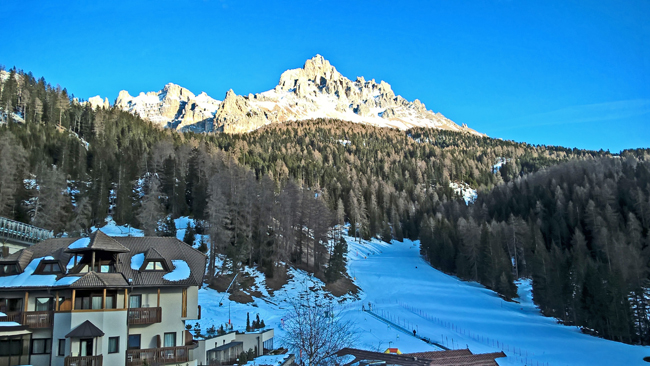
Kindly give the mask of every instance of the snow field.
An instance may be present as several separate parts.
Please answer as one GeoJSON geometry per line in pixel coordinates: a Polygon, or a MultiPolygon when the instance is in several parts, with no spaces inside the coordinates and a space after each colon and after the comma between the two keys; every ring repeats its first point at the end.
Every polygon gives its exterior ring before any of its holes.
{"type": "MultiPolygon", "coordinates": [[[[532,302],[530,281],[518,282],[520,303],[506,302],[491,291],[476,283],[462,281],[433,269],[419,256],[419,243],[406,240],[402,243],[395,242],[391,245],[384,245],[380,253],[363,260],[350,260],[349,270],[357,275],[356,284],[364,290],[364,302],[378,303],[372,307],[401,323],[415,326],[421,336],[426,336],[450,348],[468,348],[475,353],[504,351],[509,357],[496,360],[501,365],[643,365],[642,357],[650,355],[650,348],[627,345],[581,334],[577,327],[560,326],[553,318],[544,317],[532,302]]],[[[372,242],[367,245],[375,250],[380,243],[372,242]]]]}
{"type": "MultiPolygon", "coordinates": [[[[415,328],[418,335],[451,349],[468,348],[475,353],[504,351],[508,357],[497,359],[498,365],[643,365],[642,357],[650,355],[650,348],[623,344],[581,334],[578,328],[559,325],[554,319],[542,316],[531,300],[531,281],[518,282],[520,303],[505,302],[493,292],[476,283],[462,281],[433,269],[419,256],[419,242],[406,241],[389,244],[376,240],[364,241],[345,236],[348,246],[348,274],[362,290],[357,300],[349,296],[337,309],[341,318],[354,321],[358,336],[357,348],[383,352],[387,347],[397,347],[404,353],[437,350],[436,346],[414,337],[410,332],[415,328]],[[362,304],[367,310],[370,301],[374,313],[387,320],[383,321],[361,310],[362,304]],[[408,331],[399,330],[388,321],[408,331]]],[[[263,275],[249,267],[246,272],[255,277],[255,286],[265,298],[254,298],[254,303],[240,304],[230,301],[231,317],[235,329],[244,330],[246,321],[246,313],[250,311],[251,321],[258,312],[268,327],[275,328],[276,346],[282,346],[281,338],[285,335],[282,322],[288,308],[288,300],[296,296],[305,286],[321,288],[323,284],[302,271],[290,270],[292,278],[286,286],[270,295],[265,289],[263,275]]],[[[205,315],[200,322],[203,330],[213,324],[218,328],[220,323],[227,323],[229,299],[223,299],[223,306],[219,306],[219,301],[224,294],[204,287],[199,292],[199,301],[205,315]]]]}
{"type": "MultiPolygon", "coordinates": [[[[532,365],[536,366],[575,365],[644,365],[643,357],[650,356],[650,348],[623,344],[582,334],[578,328],[557,324],[555,319],[542,316],[532,301],[532,283],[527,280],[518,282],[519,303],[504,301],[493,292],[474,282],[465,282],[436,270],[428,265],[419,254],[419,242],[406,241],[388,244],[376,239],[366,241],[344,236],[348,244],[348,274],[361,290],[357,297],[349,295],[334,301],[338,302],[336,309],[342,318],[353,321],[358,335],[357,348],[383,352],[387,347],[398,347],[403,353],[429,351],[439,349],[413,336],[410,332],[415,328],[418,335],[451,349],[468,348],[475,353],[504,351],[508,357],[497,359],[498,365],[532,365]],[[363,305],[367,310],[369,301],[372,305],[373,313],[409,331],[404,331],[361,310],[363,305]]],[[[255,269],[246,267],[245,272],[254,282],[250,289],[261,292],[262,298],[254,297],[253,303],[243,304],[229,301],[225,294],[205,287],[199,290],[199,303],[202,307],[203,318],[198,321],[204,334],[209,327],[228,323],[229,315],[234,329],[245,330],[247,312],[252,321],[258,313],[268,327],[275,329],[275,346],[282,346],[281,338],[286,334],[282,325],[292,299],[296,298],[306,287],[323,288],[324,283],[301,270],[289,269],[289,282],[281,289],[271,294],[266,288],[264,275],[255,269]]],[[[136,230],[117,226],[111,222],[101,230],[108,234],[139,234],[136,230]]],[[[180,218],[176,222],[181,240],[189,218],[180,218]]],[[[323,296],[324,291],[317,290],[315,296],[323,296]]]]}

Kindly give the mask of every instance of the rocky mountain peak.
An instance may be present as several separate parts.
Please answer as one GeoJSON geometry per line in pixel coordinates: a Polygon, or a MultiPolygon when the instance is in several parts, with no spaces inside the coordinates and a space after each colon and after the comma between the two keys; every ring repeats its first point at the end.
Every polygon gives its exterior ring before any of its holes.
{"type": "Polygon", "coordinates": [[[130,94],[125,90],[121,90],[119,93],[117,98],[114,104],[120,108],[124,109],[128,108],[128,102],[134,98],[130,96],[130,94]]]}
{"type": "Polygon", "coordinates": [[[187,89],[173,83],[167,83],[164,87],[159,94],[164,95],[164,98],[175,99],[186,102],[190,100],[195,98],[195,95],[187,89]]]}
{"type": "Polygon", "coordinates": [[[336,68],[331,65],[329,61],[323,58],[323,56],[317,54],[317,55],[310,59],[306,61],[303,67],[303,73],[307,80],[311,80],[319,84],[323,84],[324,82],[339,78],[340,76],[336,68]],[[321,78],[326,79],[321,82],[321,78]]]}
{"type": "Polygon", "coordinates": [[[127,91],[121,91],[115,105],[170,128],[200,132],[220,131],[232,133],[247,132],[270,123],[316,118],[333,118],[385,127],[405,129],[416,126],[437,128],[477,133],[464,125],[460,126],[440,114],[431,111],[418,99],[411,102],[394,93],[390,85],[384,81],[367,80],[360,76],[353,81],[340,74],[334,66],[322,56],[318,54],[305,62],[302,68],[288,70],[281,74],[279,82],[275,88],[263,93],[239,96],[230,88],[221,103],[202,93],[197,96],[181,86],[169,82],[160,92],[141,93],[138,97],[131,97],[127,91]]]}
{"type": "Polygon", "coordinates": [[[88,99],[88,101],[87,101],[93,109],[102,108],[108,109],[110,108],[110,104],[108,100],[108,98],[103,99],[98,95],[88,99]]]}

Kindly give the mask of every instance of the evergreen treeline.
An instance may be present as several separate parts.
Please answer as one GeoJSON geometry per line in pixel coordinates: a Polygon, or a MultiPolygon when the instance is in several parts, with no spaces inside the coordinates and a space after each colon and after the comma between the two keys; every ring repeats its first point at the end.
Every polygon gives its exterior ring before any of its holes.
{"type": "Polygon", "coordinates": [[[422,237],[422,250],[433,265],[463,278],[477,281],[509,298],[516,296],[512,278],[532,277],[534,299],[544,314],[560,319],[563,323],[579,325],[585,330],[609,339],[630,343],[650,344],[649,304],[647,300],[650,288],[649,266],[650,262],[650,153],[638,152],[623,154],[623,158],[603,158],[585,161],[571,161],[496,187],[490,193],[479,195],[474,205],[467,206],[451,203],[441,205],[434,216],[430,217],[424,226],[422,237]]]}
{"type": "Polygon", "coordinates": [[[603,152],[530,145],[441,130],[417,129],[402,131],[333,120],[316,120],[272,125],[246,134],[194,135],[164,130],[116,108],[95,110],[69,96],[65,90],[13,68],[0,86],[0,215],[61,232],[87,233],[91,225],[101,226],[108,214],[118,223],[142,228],[149,235],[174,235],[173,218],[186,215],[197,219],[196,232],[210,234],[212,246],[209,274],[215,275],[215,255],[222,252],[234,264],[257,265],[270,276],[279,262],[292,263],[323,275],[329,281],[336,280],[345,269],[345,241],[332,240],[334,225],[350,222],[350,235],[385,239],[421,238],[424,256],[437,268],[483,284],[509,299],[516,297],[515,278],[532,277],[535,300],[545,314],[590,329],[607,338],[630,342],[649,343],[646,311],[648,224],[650,220],[647,150],[628,151],[618,160],[603,152]],[[454,195],[450,182],[466,182],[481,192],[476,203],[468,206],[454,195]]]}
{"type": "Polygon", "coordinates": [[[236,266],[242,263],[259,266],[271,276],[277,262],[295,263],[322,275],[328,263],[331,249],[328,239],[336,217],[327,207],[320,192],[297,184],[288,178],[279,184],[240,165],[228,154],[206,142],[203,135],[185,135],[159,128],[130,114],[114,108],[97,110],[68,96],[64,88],[50,86],[42,78],[36,81],[31,74],[12,69],[0,85],[0,114],[3,118],[0,127],[0,166],[3,173],[0,177],[0,215],[70,235],[86,235],[92,226],[102,226],[109,215],[120,225],[127,224],[143,229],[147,235],[175,235],[174,218],[187,215],[197,219],[199,233],[208,232],[217,251],[211,251],[211,274],[215,273],[214,263],[217,252],[225,254],[236,266]]]}
{"type": "Polygon", "coordinates": [[[392,238],[418,238],[422,221],[426,215],[431,215],[439,204],[456,198],[449,182],[469,182],[473,187],[484,190],[522,175],[564,161],[610,155],[606,153],[556,147],[534,146],[461,133],[430,129],[418,129],[402,131],[335,120],[314,120],[273,125],[245,134],[220,134],[208,136],[208,141],[225,150],[242,164],[251,167],[258,176],[268,176],[280,183],[292,178],[304,185],[322,190],[329,208],[351,224],[350,234],[366,238],[379,236],[388,241],[392,238]],[[492,170],[497,159],[508,159],[508,164],[496,175],[492,170]]]}

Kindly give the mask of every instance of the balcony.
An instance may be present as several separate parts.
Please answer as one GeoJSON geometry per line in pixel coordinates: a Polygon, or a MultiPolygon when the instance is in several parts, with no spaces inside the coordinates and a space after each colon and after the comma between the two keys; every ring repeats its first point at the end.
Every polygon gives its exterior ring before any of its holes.
{"type": "Polygon", "coordinates": [[[96,356],[86,356],[70,357],[72,356],[65,357],[64,366],[102,366],[103,360],[103,355],[98,355],[96,356]]]}
{"type": "Polygon", "coordinates": [[[23,313],[19,311],[3,311],[0,307],[0,311],[5,313],[7,315],[4,317],[0,317],[0,321],[14,322],[18,323],[23,324],[23,313]]]}
{"type": "Polygon", "coordinates": [[[142,366],[145,362],[150,365],[155,364],[180,363],[189,361],[189,354],[190,346],[181,346],[179,347],[171,347],[135,350],[127,350],[127,366],[142,366]]]}
{"type": "Polygon", "coordinates": [[[0,318],[0,321],[11,321],[19,323],[30,328],[51,328],[53,325],[53,311],[29,311],[27,312],[7,312],[5,317],[0,318]]]}
{"type": "Polygon", "coordinates": [[[53,325],[53,311],[31,311],[24,313],[23,325],[27,326],[29,328],[51,328],[53,325]]]}
{"type": "Polygon", "coordinates": [[[146,308],[128,308],[128,325],[148,324],[159,323],[161,322],[162,307],[150,307],[146,308]]]}

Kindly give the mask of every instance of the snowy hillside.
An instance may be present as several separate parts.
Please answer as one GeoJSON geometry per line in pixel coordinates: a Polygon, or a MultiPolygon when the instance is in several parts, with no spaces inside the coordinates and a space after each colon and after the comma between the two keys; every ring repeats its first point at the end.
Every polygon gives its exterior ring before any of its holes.
{"type": "MultiPolygon", "coordinates": [[[[347,238],[349,244],[348,271],[362,291],[358,300],[349,296],[339,308],[343,317],[356,321],[360,337],[357,347],[372,350],[384,350],[389,347],[397,347],[404,353],[439,349],[414,337],[410,332],[414,327],[419,335],[452,349],[469,347],[473,353],[482,353],[503,350],[509,357],[496,360],[501,365],[643,365],[642,357],[650,355],[650,348],[626,345],[581,334],[577,328],[559,325],[553,319],[542,316],[531,301],[530,282],[519,283],[520,304],[505,302],[493,292],[475,283],[467,283],[433,269],[420,257],[418,242],[395,242],[391,245],[378,241],[356,243],[347,238]],[[409,331],[403,332],[361,310],[362,304],[367,308],[369,301],[375,313],[409,331]]],[[[256,278],[256,287],[264,296],[247,305],[224,300],[223,306],[219,306],[219,301],[224,294],[204,287],[199,293],[199,302],[203,310],[202,329],[228,322],[229,305],[235,329],[245,329],[246,313],[250,312],[251,318],[259,313],[267,326],[275,328],[278,346],[283,335],[282,318],[286,312],[287,300],[295,296],[304,285],[322,287],[322,283],[301,271],[292,270],[293,279],[284,288],[271,294],[265,289],[263,276],[249,269],[256,278]]]]}
{"type": "MultiPolygon", "coordinates": [[[[433,269],[419,256],[419,243],[406,240],[389,244],[376,240],[356,242],[350,237],[345,237],[348,243],[348,272],[362,292],[357,296],[348,295],[339,299],[338,309],[342,316],[355,322],[359,336],[358,348],[383,352],[389,346],[398,348],[403,352],[415,352],[437,350],[441,348],[414,337],[411,332],[414,328],[418,335],[450,349],[468,348],[474,353],[485,353],[503,350],[509,357],[496,360],[501,365],[644,365],[643,357],[650,356],[650,347],[633,346],[581,334],[577,327],[558,325],[554,319],[542,316],[531,300],[531,285],[529,281],[518,282],[519,303],[505,302],[493,292],[476,283],[462,281],[433,269]],[[368,307],[369,302],[375,316],[360,310],[368,307]]],[[[245,273],[256,281],[249,291],[258,291],[262,296],[247,304],[231,302],[225,294],[205,287],[199,291],[199,303],[202,308],[201,328],[204,332],[210,327],[228,323],[229,313],[234,329],[245,330],[247,312],[253,319],[258,313],[268,327],[275,328],[277,347],[282,345],[281,338],[285,335],[281,321],[286,314],[290,300],[307,287],[316,288],[318,296],[327,296],[322,282],[301,270],[289,269],[290,282],[281,289],[273,292],[266,289],[264,275],[249,267],[245,273]],[[223,298],[223,306],[218,305],[223,298]]],[[[116,236],[132,235],[141,236],[141,231],[117,226],[110,219],[101,231],[116,236]]],[[[179,239],[184,233],[181,228],[193,221],[181,217],[177,222],[179,239]]]]}

